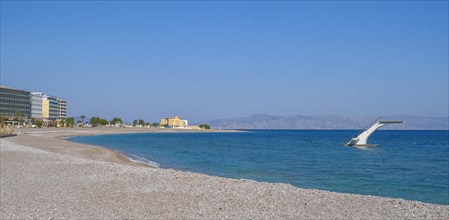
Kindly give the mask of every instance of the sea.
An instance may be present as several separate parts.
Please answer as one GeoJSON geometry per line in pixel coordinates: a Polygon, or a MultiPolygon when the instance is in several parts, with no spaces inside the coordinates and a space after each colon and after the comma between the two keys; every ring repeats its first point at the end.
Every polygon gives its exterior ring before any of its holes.
{"type": "Polygon", "coordinates": [[[68,139],[75,142],[105,147],[127,155],[132,160],[160,167],[237,179],[250,179],[258,181],[278,183],[287,183],[300,188],[317,189],[345,193],[370,195],[420,201],[428,203],[449,205],[449,131],[416,131],[378,130],[369,138],[368,143],[379,144],[376,148],[366,148],[344,147],[343,145],[362,131],[355,130],[246,130],[242,132],[196,132],[123,134],[74,137],[68,139]]]}

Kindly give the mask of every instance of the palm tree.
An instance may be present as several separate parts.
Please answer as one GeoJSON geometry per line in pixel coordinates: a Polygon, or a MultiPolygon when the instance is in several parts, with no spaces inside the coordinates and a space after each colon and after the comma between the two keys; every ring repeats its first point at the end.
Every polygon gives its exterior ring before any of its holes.
{"type": "Polygon", "coordinates": [[[85,115],[81,115],[80,117],[82,120],[83,125],[84,123],[84,119],[87,117],[85,115]]]}

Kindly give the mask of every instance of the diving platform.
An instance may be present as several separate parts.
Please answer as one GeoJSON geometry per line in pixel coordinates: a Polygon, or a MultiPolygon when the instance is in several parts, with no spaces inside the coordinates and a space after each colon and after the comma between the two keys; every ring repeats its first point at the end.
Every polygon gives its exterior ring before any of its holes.
{"type": "Polygon", "coordinates": [[[377,121],[367,129],[360,134],[355,138],[353,138],[346,144],[344,146],[366,147],[376,147],[379,145],[375,144],[367,144],[367,141],[370,136],[379,128],[389,124],[403,123],[406,121],[394,120],[381,120],[377,121]]]}

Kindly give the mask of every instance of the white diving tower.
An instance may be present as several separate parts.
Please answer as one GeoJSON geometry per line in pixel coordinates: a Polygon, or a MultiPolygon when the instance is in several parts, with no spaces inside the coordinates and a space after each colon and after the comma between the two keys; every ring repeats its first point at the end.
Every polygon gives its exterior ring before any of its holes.
{"type": "Polygon", "coordinates": [[[371,134],[375,132],[379,128],[388,124],[400,123],[404,123],[404,121],[396,120],[381,120],[377,121],[371,126],[366,130],[360,134],[355,138],[352,138],[351,141],[344,145],[347,146],[366,147],[375,147],[379,145],[375,144],[367,144],[367,141],[371,134]]]}

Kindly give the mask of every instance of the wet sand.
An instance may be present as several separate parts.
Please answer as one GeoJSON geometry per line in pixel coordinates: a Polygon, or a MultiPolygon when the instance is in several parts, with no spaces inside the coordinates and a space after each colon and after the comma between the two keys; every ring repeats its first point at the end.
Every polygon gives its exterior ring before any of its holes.
{"type": "Polygon", "coordinates": [[[114,218],[141,219],[145,218],[156,219],[245,219],[249,218],[262,219],[334,218],[345,219],[396,219],[400,218],[429,219],[445,219],[449,214],[449,206],[428,204],[420,202],[370,196],[347,194],[298,188],[287,184],[279,184],[222,178],[200,174],[151,167],[129,161],[125,156],[104,148],[74,143],[63,139],[71,136],[122,133],[157,132],[193,132],[189,130],[150,129],[145,128],[82,128],[78,129],[17,129],[18,136],[0,139],[1,150],[0,165],[0,219],[60,218],[83,219],[109,219],[114,218]]]}

